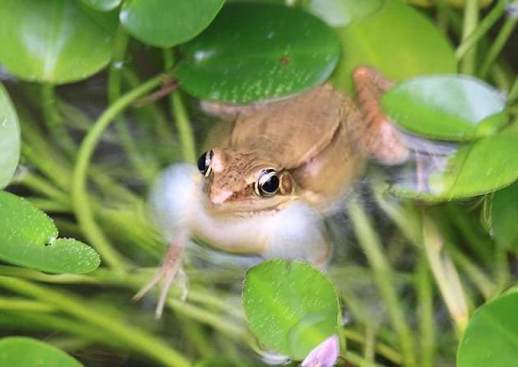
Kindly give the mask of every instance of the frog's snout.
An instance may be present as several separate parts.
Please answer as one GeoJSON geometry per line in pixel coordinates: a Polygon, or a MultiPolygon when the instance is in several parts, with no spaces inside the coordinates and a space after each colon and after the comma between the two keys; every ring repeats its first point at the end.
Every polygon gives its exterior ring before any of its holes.
{"type": "Polygon", "coordinates": [[[224,203],[225,201],[231,197],[233,193],[231,191],[227,190],[216,189],[212,186],[210,189],[209,195],[209,199],[212,204],[217,205],[224,203]]]}

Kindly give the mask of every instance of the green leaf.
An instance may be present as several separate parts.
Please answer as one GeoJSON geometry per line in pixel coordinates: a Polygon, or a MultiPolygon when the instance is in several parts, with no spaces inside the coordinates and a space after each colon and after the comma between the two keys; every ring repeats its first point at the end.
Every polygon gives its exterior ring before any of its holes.
{"type": "Polygon", "coordinates": [[[43,212],[35,208],[25,200],[7,192],[0,192],[0,259],[6,262],[51,273],[85,273],[95,270],[100,264],[99,255],[89,246],[73,239],[57,239],[58,231],[51,219],[43,212]]]}
{"type": "Polygon", "coordinates": [[[446,39],[430,20],[411,7],[398,0],[385,0],[382,8],[358,21],[353,22],[345,27],[339,28],[338,32],[342,42],[344,56],[334,74],[332,80],[338,88],[352,91],[352,70],[359,65],[369,65],[377,68],[388,78],[397,81],[424,74],[451,73],[456,73],[456,62],[452,48],[446,39]]]}
{"type": "Polygon", "coordinates": [[[443,75],[439,76],[425,76],[402,82],[384,95],[382,101],[384,111],[399,125],[411,132],[428,137],[445,140],[458,141],[469,140],[481,135],[487,135],[494,132],[493,126],[499,126],[507,121],[507,115],[503,113],[505,106],[505,99],[497,90],[480,80],[471,77],[450,75],[443,75]],[[482,128],[478,125],[483,121],[482,128]]]}
{"type": "Polygon", "coordinates": [[[518,312],[518,292],[514,292],[503,296],[484,305],[476,311],[471,319],[465,332],[457,352],[457,367],[506,367],[515,366],[518,360],[518,312]]]}
{"type": "Polygon", "coordinates": [[[310,0],[304,3],[304,7],[311,13],[321,18],[328,24],[335,27],[344,27],[353,21],[357,21],[372,13],[381,9],[384,0],[364,0],[360,1],[356,0],[310,0]]]}
{"type": "Polygon", "coordinates": [[[35,339],[24,337],[7,337],[0,340],[0,366],[25,367],[82,367],[83,365],[69,355],[57,348],[53,346],[35,339]]]}
{"type": "Polygon", "coordinates": [[[1,189],[8,185],[14,173],[19,160],[20,152],[20,132],[17,115],[5,88],[0,83],[0,189],[1,189]]]}
{"type": "Polygon", "coordinates": [[[493,194],[491,207],[491,224],[492,234],[498,244],[504,248],[513,249],[518,249],[518,227],[516,221],[518,217],[518,182],[493,194]]]}
{"type": "Polygon", "coordinates": [[[339,308],[337,296],[333,285],[323,274],[306,263],[298,261],[291,262],[284,260],[271,260],[254,267],[247,272],[243,293],[244,307],[250,328],[262,344],[275,351],[289,356],[297,360],[301,360],[315,347],[328,337],[337,333],[339,314],[339,308]]]}
{"type": "Polygon", "coordinates": [[[0,10],[0,62],[8,72],[22,79],[31,81],[48,82],[57,84],[75,81],[86,78],[103,68],[110,61],[112,49],[112,37],[117,24],[114,14],[94,12],[83,8],[78,1],[62,0],[3,0],[0,10]]]}
{"type": "Polygon", "coordinates": [[[427,201],[441,201],[467,198],[492,192],[509,185],[518,179],[518,134],[507,132],[480,139],[468,144],[461,145],[457,152],[447,160],[446,168],[442,171],[434,172],[428,179],[429,192],[422,192],[396,185],[390,189],[399,196],[415,198],[427,201]]]}
{"type": "Polygon", "coordinates": [[[121,1],[122,0],[81,0],[83,3],[91,7],[96,10],[101,11],[109,11],[114,9],[120,5],[121,1]]]}
{"type": "Polygon", "coordinates": [[[319,19],[298,9],[272,4],[250,3],[236,3],[226,5],[210,27],[198,37],[181,48],[184,57],[177,66],[177,74],[182,86],[190,93],[199,98],[237,103],[248,103],[257,100],[288,95],[307,89],[326,80],[334,68],[339,58],[340,48],[336,34],[319,19]]]}
{"type": "Polygon", "coordinates": [[[124,4],[120,13],[120,21],[127,30],[131,34],[136,38],[145,43],[158,47],[170,47],[187,41],[196,36],[210,24],[223,5],[224,0],[127,0],[124,4]]]}

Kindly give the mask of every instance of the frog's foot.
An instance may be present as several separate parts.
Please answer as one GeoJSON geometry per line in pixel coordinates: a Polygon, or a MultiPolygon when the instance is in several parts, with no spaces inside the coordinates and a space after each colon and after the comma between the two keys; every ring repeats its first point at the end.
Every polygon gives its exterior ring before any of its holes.
{"type": "Polygon", "coordinates": [[[187,295],[187,278],[182,268],[182,261],[184,249],[183,245],[179,246],[176,241],[169,248],[163,263],[161,267],[154,276],[133,298],[134,301],[139,300],[153,288],[158,284],[160,285],[160,294],[155,313],[157,319],[161,317],[167,298],[169,290],[175,279],[177,280],[177,283],[181,290],[181,298],[185,299],[187,295]]]}
{"type": "Polygon", "coordinates": [[[365,66],[359,66],[353,72],[353,80],[356,87],[358,104],[366,122],[366,131],[363,135],[363,146],[366,147],[368,153],[381,162],[388,165],[399,164],[405,162],[409,157],[409,151],[404,142],[403,135],[383,112],[380,105],[380,100],[383,93],[393,87],[394,83],[384,78],[379,72],[372,68],[365,66]]]}

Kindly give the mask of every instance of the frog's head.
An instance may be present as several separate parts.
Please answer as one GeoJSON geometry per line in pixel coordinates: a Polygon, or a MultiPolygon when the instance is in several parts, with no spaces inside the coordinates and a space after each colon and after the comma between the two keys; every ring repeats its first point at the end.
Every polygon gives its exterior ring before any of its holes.
{"type": "Polygon", "coordinates": [[[294,199],[295,184],[291,175],[272,159],[261,157],[254,151],[242,152],[229,149],[215,148],[202,154],[198,161],[198,168],[205,177],[205,189],[210,207],[219,212],[252,213],[267,210],[273,210],[294,199]]]}

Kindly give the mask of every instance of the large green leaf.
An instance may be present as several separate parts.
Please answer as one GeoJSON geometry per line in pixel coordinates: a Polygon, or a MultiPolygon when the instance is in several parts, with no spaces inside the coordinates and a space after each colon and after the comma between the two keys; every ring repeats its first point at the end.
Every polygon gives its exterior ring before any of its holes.
{"type": "Polygon", "coordinates": [[[492,234],[498,244],[503,247],[506,248],[518,249],[518,227],[517,223],[518,213],[518,182],[493,194],[491,207],[491,222],[492,234]]]}
{"type": "Polygon", "coordinates": [[[0,259],[10,263],[52,273],[85,273],[95,270],[100,264],[99,255],[89,246],[73,239],[57,239],[58,231],[51,219],[43,212],[35,208],[25,200],[7,192],[0,192],[0,259]]]}
{"type": "Polygon", "coordinates": [[[518,292],[514,292],[500,297],[477,310],[470,321],[458,349],[457,356],[457,367],[508,367],[517,365],[518,357],[518,292]]]}
{"type": "Polygon", "coordinates": [[[183,58],[178,65],[177,74],[182,86],[189,92],[199,98],[238,103],[246,103],[258,100],[292,94],[311,87],[326,80],[334,68],[339,58],[340,48],[336,34],[319,19],[298,9],[285,7],[280,5],[255,3],[236,3],[225,6],[211,26],[198,37],[181,48],[183,58]]]}
{"type": "Polygon", "coordinates": [[[127,0],[124,4],[120,14],[120,20],[129,33],[141,41],[148,44],[159,47],[170,47],[185,42],[189,40],[198,34],[209,25],[223,5],[224,0],[127,0]]]}
{"type": "Polygon", "coordinates": [[[0,189],[4,188],[10,181],[14,173],[19,160],[20,150],[20,132],[17,115],[15,110],[4,87],[0,83],[0,189]]]}
{"type": "Polygon", "coordinates": [[[382,71],[384,75],[393,80],[403,80],[420,74],[451,73],[456,73],[456,62],[453,51],[447,40],[434,25],[418,11],[398,0],[383,0],[384,4],[380,10],[337,30],[343,44],[343,57],[332,78],[338,88],[352,90],[352,82],[351,75],[354,68],[359,65],[370,65],[382,71]]]}
{"type": "Polygon", "coordinates": [[[271,260],[254,267],[247,272],[243,293],[244,306],[250,328],[263,345],[269,348],[298,360],[305,358],[309,352],[329,336],[337,333],[339,312],[337,295],[332,284],[323,274],[306,263],[297,261],[291,262],[283,260],[271,260]]]}
{"type": "Polygon", "coordinates": [[[496,125],[507,120],[507,116],[503,113],[505,106],[505,98],[495,89],[480,80],[464,76],[446,75],[439,76],[425,76],[402,82],[383,96],[382,101],[384,111],[399,125],[414,133],[437,139],[458,141],[472,139],[480,135],[493,132],[486,125],[482,131],[480,124],[484,119],[486,123],[491,116],[500,117],[500,121],[489,121],[496,125]]]}
{"type": "Polygon", "coordinates": [[[64,0],[3,0],[0,9],[0,64],[12,74],[24,80],[57,83],[71,82],[85,78],[100,70],[110,61],[112,49],[112,37],[118,20],[111,14],[94,12],[82,7],[78,1],[64,0]]]}
{"type": "Polygon", "coordinates": [[[122,0],[81,0],[82,2],[96,10],[101,11],[109,11],[114,9],[119,6],[122,0]]]}
{"type": "Polygon", "coordinates": [[[82,367],[83,365],[69,355],[57,348],[46,343],[33,339],[25,337],[7,337],[0,340],[0,366],[23,367],[82,367]]]}

